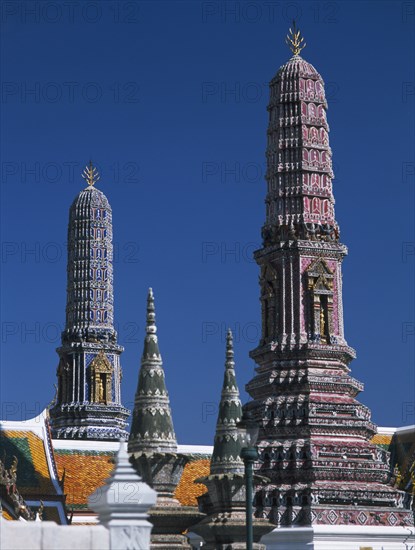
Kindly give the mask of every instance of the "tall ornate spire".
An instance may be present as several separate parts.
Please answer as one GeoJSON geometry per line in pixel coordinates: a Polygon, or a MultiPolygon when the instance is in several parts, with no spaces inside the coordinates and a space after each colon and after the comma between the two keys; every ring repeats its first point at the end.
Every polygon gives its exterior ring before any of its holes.
{"type": "Polygon", "coordinates": [[[117,343],[117,336],[114,325],[112,221],[112,212],[106,196],[93,186],[99,176],[91,164],[85,171],[89,186],[81,191],[70,207],[68,230],[67,299],[65,329],[62,334],[62,346],[58,350],[60,358],[58,369],[58,393],[55,406],[51,410],[52,431],[55,438],[118,439],[127,435],[125,428],[129,411],[121,405],[120,385],[121,377],[120,355],[123,350],[117,343]]]}
{"type": "Polygon", "coordinates": [[[169,398],[165,383],[165,377],[158,345],[154,298],[151,287],[148,292],[147,303],[147,316],[146,333],[137,390],[135,400],[129,443],[129,452],[143,451],[170,452],[175,453],[177,449],[177,443],[172,420],[169,398]]]}
{"type": "Polygon", "coordinates": [[[66,326],[63,335],[64,341],[81,340],[116,341],[116,333],[114,328],[113,297],[113,269],[112,222],[112,210],[105,195],[99,190],[93,186],[96,180],[91,166],[88,177],[88,185],[76,198],[72,204],[70,210],[68,230],[68,273],[66,319],[66,326]]]}
{"type": "MultiPolygon", "coordinates": [[[[267,155],[267,174],[266,219],[262,232],[265,245],[288,240],[328,241],[337,242],[339,238],[339,231],[334,212],[332,153],[329,143],[329,129],[326,118],[327,103],[325,96],[323,79],[312,65],[296,54],[281,67],[270,83],[270,93],[267,155]]],[[[343,246],[344,254],[348,250],[343,246]]]]}
{"type": "Polygon", "coordinates": [[[269,122],[268,126],[266,219],[263,229],[263,247],[254,254],[261,271],[260,279],[262,315],[262,336],[258,346],[250,354],[257,364],[255,377],[245,386],[252,399],[248,408],[261,425],[258,442],[261,461],[260,472],[272,481],[256,495],[257,514],[265,514],[279,525],[306,524],[410,524],[412,520],[402,506],[402,495],[389,485],[390,474],[387,454],[369,442],[377,427],[371,422],[370,410],[355,399],[364,386],[349,375],[349,364],[355,356],[354,350],[347,345],[344,335],[342,296],[342,262],[348,250],[339,240],[339,232],[334,213],[332,155],[329,143],[324,82],[314,67],[298,55],[302,43],[299,32],[294,28],[291,41],[294,56],[281,67],[270,83],[269,122]]]}
{"type": "Polygon", "coordinates": [[[211,461],[211,474],[237,473],[244,474],[244,465],[240,455],[242,443],[237,424],[241,419],[242,415],[242,406],[239,395],[239,390],[236,381],[233,344],[233,337],[230,328],[227,333],[226,346],[226,355],[225,370],[222,390],[217,422],[213,453],[211,461]]]}

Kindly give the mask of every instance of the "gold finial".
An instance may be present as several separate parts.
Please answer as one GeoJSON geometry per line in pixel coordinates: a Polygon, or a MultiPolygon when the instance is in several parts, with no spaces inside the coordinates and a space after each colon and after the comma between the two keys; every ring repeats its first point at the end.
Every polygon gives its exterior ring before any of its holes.
{"type": "Polygon", "coordinates": [[[93,186],[100,178],[97,168],[93,167],[92,162],[93,161],[90,161],[88,166],[83,170],[82,177],[87,181],[88,185],[93,186]]]}
{"type": "Polygon", "coordinates": [[[297,29],[296,24],[294,19],[293,24],[293,30],[289,27],[289,33],[286,38],[286,43],[292,51],[294,55],[299,55],[302,50],[306,47],[306,44],[303,37],[301,37],[301,31],[297,29]]]}

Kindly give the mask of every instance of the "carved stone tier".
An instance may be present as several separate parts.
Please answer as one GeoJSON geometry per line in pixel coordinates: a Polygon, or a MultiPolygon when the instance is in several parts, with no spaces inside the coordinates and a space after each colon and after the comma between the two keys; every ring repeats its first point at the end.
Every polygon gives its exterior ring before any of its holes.
{"type": "Polygon", "coordinates": [[[178,504],[178,502],[173,496],[176,488],[181,478],[184,467],[189,460],[186,455],[171,453],[138,452],[131,455],[131,460],[139,474],[152,487],[157,491],[158,499],[171,499],[178,504]]]}
{"type": "Polygon", "coordinates": [[[154,507],[151,511],[149,521],[153,524],[153,528],[151,538],[151,549],[170,550],[179,550],[184,549],[189,550],[192,548],[184,532],[193,530],[192,526],[199,521],[204,516],[199,512],[197,507],[176,505],[178,506],[164,504],[154,507]]]}
{"type": "Polygon", "coordinates": [[[130,412],[122,406],[75,404],[62,404],[59,409],[55,408],[53,412],[54,416],[54,425],[53,432],[55,438],[63,439],[117,440],[122,436],[126,438],[128,434],[125,429],[126,420],[130,412]]]}
{"type": "MultiPolygon", "coordinates": [[[[245,479],[242,474],[214,474],[196,481],[207,486],[208,492],[198,498],[200,509],[208,515],[200,522],[192,527],[192,531],[202,537],[206,543],[202,547],[207,550],[246,550],[246,498],[245,479]]],[[[256,518],[253,522],[253,534],[254,540],[253,549],[258,550],[265,550],[265,546],[259,543],[261,537],[272,530],[274,526],[267,520],[256,518]]]]}

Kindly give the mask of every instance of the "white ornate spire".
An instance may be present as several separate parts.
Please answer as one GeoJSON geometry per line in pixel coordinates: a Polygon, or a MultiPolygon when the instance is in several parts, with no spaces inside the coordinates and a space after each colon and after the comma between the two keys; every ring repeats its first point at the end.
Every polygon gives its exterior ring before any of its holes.
{"type": "Polygon", "coordinates": [[[110,476],[103,487],[99,487],[88,499],[89,507],[98,513],[100,523],[108,527],[110,534],[110,547],[119,550],[127,548],[137,549],[150,549],[150,536],[153,525],[147,521],[149,509],[156,504],[157,493],[144,482],[130,464],[125,441],[121,441],[114,468],[110,476]]]}

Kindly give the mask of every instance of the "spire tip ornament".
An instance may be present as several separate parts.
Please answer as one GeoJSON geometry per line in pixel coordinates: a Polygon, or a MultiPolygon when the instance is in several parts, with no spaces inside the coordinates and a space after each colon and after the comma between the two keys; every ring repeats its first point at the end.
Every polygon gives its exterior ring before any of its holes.
{"type": "Polygon", "coordinates": [[[297,29],[295,20],[293,20],[292,30],[290,27],[289,32],[286,37],[286,43],[294,55],[299,55],[302,50],[306,47],[306,42],[305,44],[304,39],[301,35],[301,30],[297,29]]]}
{"type": "Polygon", "coordinates": [[[100,178],[100,176],[97,170],[97,168],[92,165],[92,161],[90,161],[88,166],[85,167],[83,171],[82,176],[87,182],[90,187],[94,186],[100,178]]]}
{"type": "Polygon", "coordinates": [[[153,289],[150,287],[148,291],[147,300],[147,316],[146,329],[146,333],[155,335],[157,331],[156,322],[155,307],[153,289]]]}
{"type": "Polygon", "coordinates": [[[226,344],[226,359],[225,368],[228,369],[233,369],[235,365],[234,360],[233,338],[233,334],[230,328],[229,327],[227,331],[226,344]]]}

